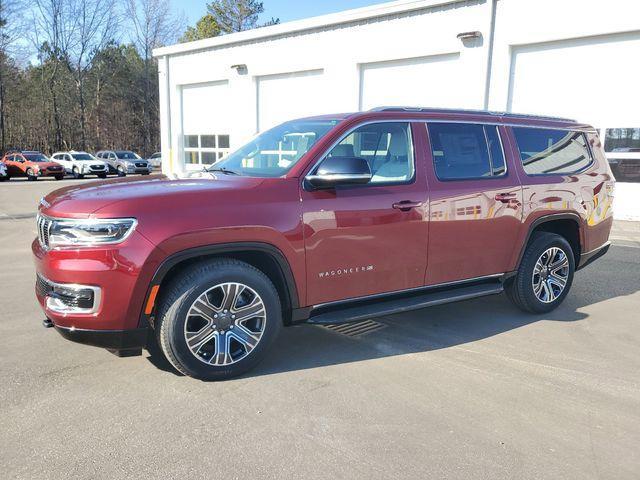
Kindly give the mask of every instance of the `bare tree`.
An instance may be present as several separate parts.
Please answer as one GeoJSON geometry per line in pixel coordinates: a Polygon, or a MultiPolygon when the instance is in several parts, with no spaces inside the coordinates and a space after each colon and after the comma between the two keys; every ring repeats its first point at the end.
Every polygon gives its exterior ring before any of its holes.
{"type": "Polygon", "coordinates": [[[150,154],[149,148],[151,144],[151,127],[150,122],[152,106],[157,107],[155,96],[155,84],[152,80],[152,75],[155,79],[156,70],[152,55],[153,48],[177,41],[177,32],[183,31],[185,22],[184,18],[173,14],[169,0],[126,0],[124,5],[126,16],[133,27],[132,40],[144,62],[143,81],[142,87],[143,93],[143,108],[142,115],[143,137],[143,155],[150,154]]]}
{"type": "Polygon", "coordinates": [[[23,25],[23,17],[22,12],[23,4],[22,0],[0,0],[0,151],[4,151],[6,144],[6,84],[5,75],[8,63],[18,50],[17,41],[22,31],[23,25]]]}
{"type": "Polygon", "coordinates": [[[54,127],[54,139],[53,144],[55,149],[62,149],[63,143],[62,124],[58,96],[58,80],[61,68],[64,63],[64,59],[69,47],[74,28],[74,21],[71,6],[67,0],[35,0],[35,8],[33,12],[33,28],[30,29],[32,42],[38,54],[38,59],[41,65],[49,67],[41,70],[41,78],[43,85],[48,89],[51,100],[51,105],[54,127]]]}
{"type": "Polygon", "coordinates": [[[71,5],[70,11],[73,16],[70,22],[73,26],[71,30],[70,42],[66,51],[64,52],[67,66],[74,78],[78,100],[79,111],[80,141],[83,150],[87,148],[86,115],[85,85],[87,73],[91,65],[93,57],[110,41],[118,30],[118,20],[115,0],[68,0],[71,5]],[[72,24],[75,18],[75,25],[72,24]]]}

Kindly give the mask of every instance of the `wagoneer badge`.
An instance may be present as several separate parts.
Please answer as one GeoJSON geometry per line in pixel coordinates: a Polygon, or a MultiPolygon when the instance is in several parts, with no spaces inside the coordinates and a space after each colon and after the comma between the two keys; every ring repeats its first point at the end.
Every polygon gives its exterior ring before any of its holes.
{"type": "Polygon", "coordinates": [[[319,272],[318,276],[321,278],[347,275],[366,272],[375,270],[373,265],[367,265],[369,266],[353,267],[345,268],[323,272],[319,272]]]}

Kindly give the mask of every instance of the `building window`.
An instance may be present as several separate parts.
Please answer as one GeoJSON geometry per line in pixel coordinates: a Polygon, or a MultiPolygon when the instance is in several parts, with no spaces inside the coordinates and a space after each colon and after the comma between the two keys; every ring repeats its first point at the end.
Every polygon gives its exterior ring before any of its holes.
{"type": "Polygon", "coordinates": [[[548,129],[514,127],[513,130],[516,140],[525,172],[529,175],[547,175],[552,174],[565,175],[575,173],[585,169],[592,163],[590,154],[584,134],[580,132],[548,129]]]}
{"type": "Polygon", "coordinates": [[[457,180],[493,178],[502,176],[506,174],[506,165],[497,127],[490,125],[446,123],[428,123],[428,129],[432,151],[434,166],[437,177],[441,180],[457,180]]]}
{"type": "Polygon", "coordinates": [[[209,165],[216,162],[225,156],[230,152],[230,140],[229,135],[212,135],[185,135],[184,140],[184,158],[185,164],[196,164],[209,165]]]}

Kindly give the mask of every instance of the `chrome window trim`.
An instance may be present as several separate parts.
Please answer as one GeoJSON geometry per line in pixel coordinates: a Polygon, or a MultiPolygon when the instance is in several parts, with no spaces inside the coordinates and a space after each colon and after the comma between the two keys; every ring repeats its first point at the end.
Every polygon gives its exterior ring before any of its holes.
{"type": "Polygon", "coordinates": [[[315,171],[322,161],[326,159],[328,155],[334,148],[355,131],[361,127],[373,124],[386,123],[404,123],[408,125],[409,129],[409,146],[410,146],[413,165],[412,177],[406,181],[380,182],[363,184],[359,185],[354,185],[354,187],[363,188],[369,187],[384,186],[407,185],[415,182],[417,169],[416,166],[416,158],[411,124],[416,122],[412,120],[401,119],[385,120],[377,119],[360,123],[349,130],[330,145],[316,162],[312,166],[302,178],[301,185],[303,189],[308,190],[305,186],[308,177],[313,176],[310,172],[315,171]]]}

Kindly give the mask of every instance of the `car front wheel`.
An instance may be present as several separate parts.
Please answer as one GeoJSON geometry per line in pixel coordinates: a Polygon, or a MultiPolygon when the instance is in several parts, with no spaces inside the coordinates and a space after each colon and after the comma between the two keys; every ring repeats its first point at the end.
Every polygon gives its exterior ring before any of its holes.
{"type": "Polygon", "coordinates": [[[251,369],[263,359],[282,328],[282,318],[280,301],[274,285],[264,273],[250,265],[233,259],[216,259],[185,271],[177,276],[165,287],[161,287],[161,298],[159,302],[155,328],[158,343],[167,360],[181,373],[204,380],[222,380],[234,377],[251,369]]]}
{"type": "Polygon", "coordinates": [[[28,168],[26,172],[28,180],[31,181],[36,181],[38,177],[37,176],[33,171],[31,168],[28,168]]]}
{"type": "Polygon", "coordinates": [[[575,271],[575,260],[573,250],[565,238],[556,234],[545,232],[536,232],[531,240],[526,249],[517,273],[505,286],[508,297],[522,310],[532,313],[544,313],[553,310],[564,300],[570,289],[575,271]]]}
{"type": "Polygon", "coordinates": [[[117,169],[117,175],[121,177],[127,176],[126,175],[126,173],[123,167],[122,166],[118,166],[117,169]]]}

